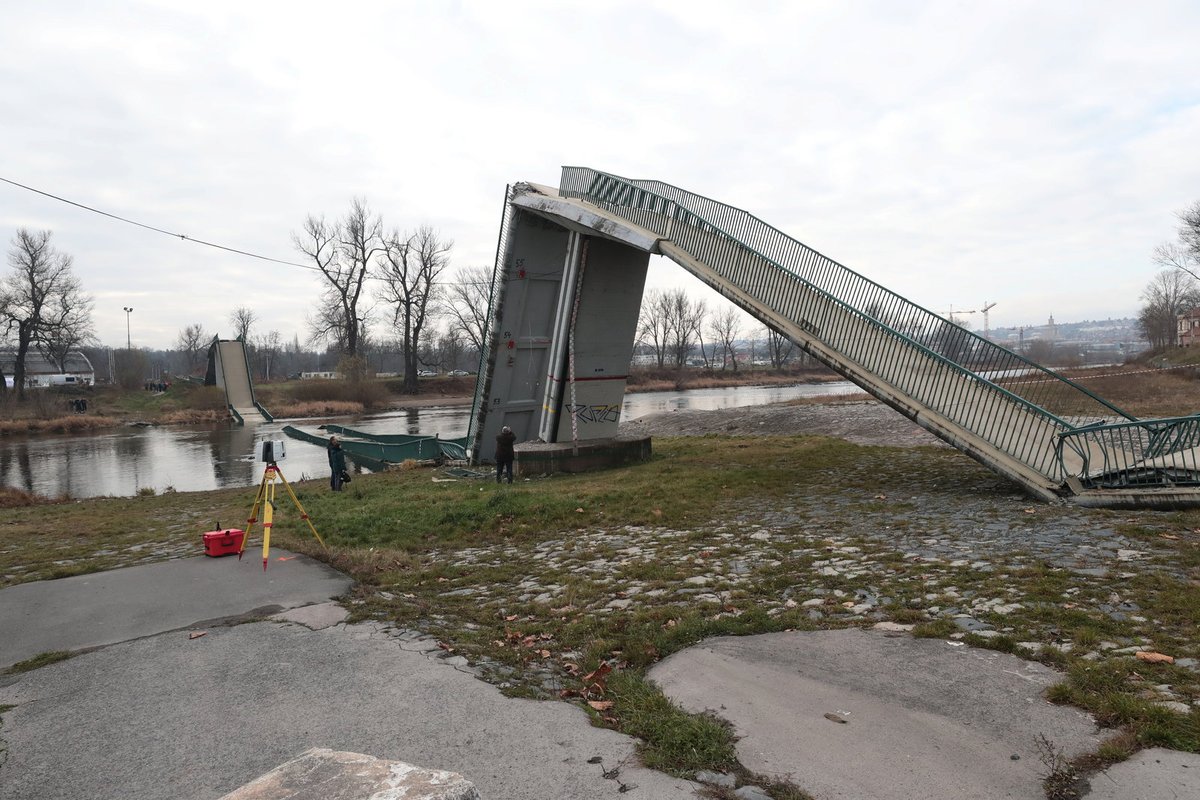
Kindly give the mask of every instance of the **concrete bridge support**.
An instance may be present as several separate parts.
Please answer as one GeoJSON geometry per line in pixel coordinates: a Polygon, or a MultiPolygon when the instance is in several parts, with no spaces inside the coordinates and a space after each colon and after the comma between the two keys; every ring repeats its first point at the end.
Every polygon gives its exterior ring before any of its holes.
{"type": "Polygon", "coordinates": [[[577,205],[548,208],[546,196],[518,189],[510,196],[502,247],[498,257],[489,352],[473,426],[472,458],[486,463],[494,457],[495,437],[503,426],[511,427],[519,442],[571,443],[610,439],[617,433],[653,237],[650,233],[619,226],[597,227],[598,220],[576,220],[577,205]]]}

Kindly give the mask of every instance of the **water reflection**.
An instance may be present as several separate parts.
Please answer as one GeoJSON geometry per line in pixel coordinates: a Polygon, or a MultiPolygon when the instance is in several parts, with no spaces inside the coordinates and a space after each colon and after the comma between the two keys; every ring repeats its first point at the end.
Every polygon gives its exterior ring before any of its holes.
{"type": "MultiPolygon", "coordinates": [[[[256,441],[286,438],[281,429],[288,423],[317,434],[324,420],[303,419],[252,425],[130,427],[83,435],[49,435],[0,438],[0,484],[53,497],[130,496],[147,487],[160,492],[169,487],[182,491],[198,491],[226,487],[257,485],[263,469],[253,458],[256,441]]],[[[786,387],[748,387],[628,394],[623,407],[623,419],[633,419],[651,413],[681,409],[714,409],[779,402],[795,398],[851,393],[859,390],[850,383],[840,382],[786,387]]],[[[463,406],[401,409],[358,419],[340,418],[335,422],[371,433],[439,434],[446,439],[466,435],[470,409],[463,406]]],[[[328,464],[324,447],[287,439],[287,456],[279,463],[290,482],[328,476],[328,464]]]]}
{"type": "Polygon", "coordinates": [[[835,396],[858,393],[863,391],[847,380],[823,383],[786,386],[750,386],[727,388],[699,389],[663,392],[632,393],[626,396],[622,412],[622,419],[629,420],[648,414],[676,410],[711,410],[774,403],[809,397],[835,396]]]}

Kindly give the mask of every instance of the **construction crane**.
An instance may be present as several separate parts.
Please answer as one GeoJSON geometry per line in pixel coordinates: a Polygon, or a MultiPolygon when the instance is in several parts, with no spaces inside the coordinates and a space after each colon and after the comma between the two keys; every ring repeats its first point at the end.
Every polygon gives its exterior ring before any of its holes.
{"type": "Polygon", "coordinates": [[[943,315],[953,324],[961,324],[954,318],[958,315],[965,315],[979,313],[975,310],[961,311],[955,311],[952,305],[948,312],[943,312],[943,315]]]}
{"type": "Polygon", "coordinates": [[[989,303],[985,301],[981,310],[984,316],[985,329],[985,338],[990,339],[989,314],[989,310],[995,306],[996,302],[989,303]]]}

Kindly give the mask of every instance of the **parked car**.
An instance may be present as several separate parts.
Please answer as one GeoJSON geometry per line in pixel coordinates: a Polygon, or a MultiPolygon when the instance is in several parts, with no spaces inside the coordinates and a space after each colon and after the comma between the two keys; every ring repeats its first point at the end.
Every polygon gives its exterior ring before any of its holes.
{"type": "Polygon", "coordinates": [[[466,371],[462,370],[453,370],[448,373],[449,376],[456,377],[461,377],[469,375],[470,373],[466,371]]]}
{"type": "Polygon", "coordinates": [[[438,373],[433,370],[420,370],[418,373],[418,377],[425,378],[429,378],[436,377],[438,373]]]}

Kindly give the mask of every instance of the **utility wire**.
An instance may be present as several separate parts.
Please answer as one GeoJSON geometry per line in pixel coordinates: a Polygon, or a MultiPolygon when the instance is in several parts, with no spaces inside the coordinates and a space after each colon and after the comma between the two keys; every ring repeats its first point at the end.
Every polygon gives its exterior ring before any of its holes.
{"type": "MultiPolygon", "coordinates": [[[[0,181],[61,202],[110,218],[175,238],[266,261],[322,273],[318,267],[274,258],[230,247],[166,230],[89,206],[0,176],[0,181]]],[[[491,283],[463,281],[443,281],[441,285],[472,285],[487,286],[491,283]]],[[[369,275],[369,279],[384,280],[381,276],[369,275]]]]}
{"type": "Polygon", "coordinates": [[[162,234],[229,252],[267,261],[310,270],[319,271],[316,267],[278,259],[230,247],[166,230],[114,214],[37,189],[0,176],[0,181],[91,212],[162,234]]]}

